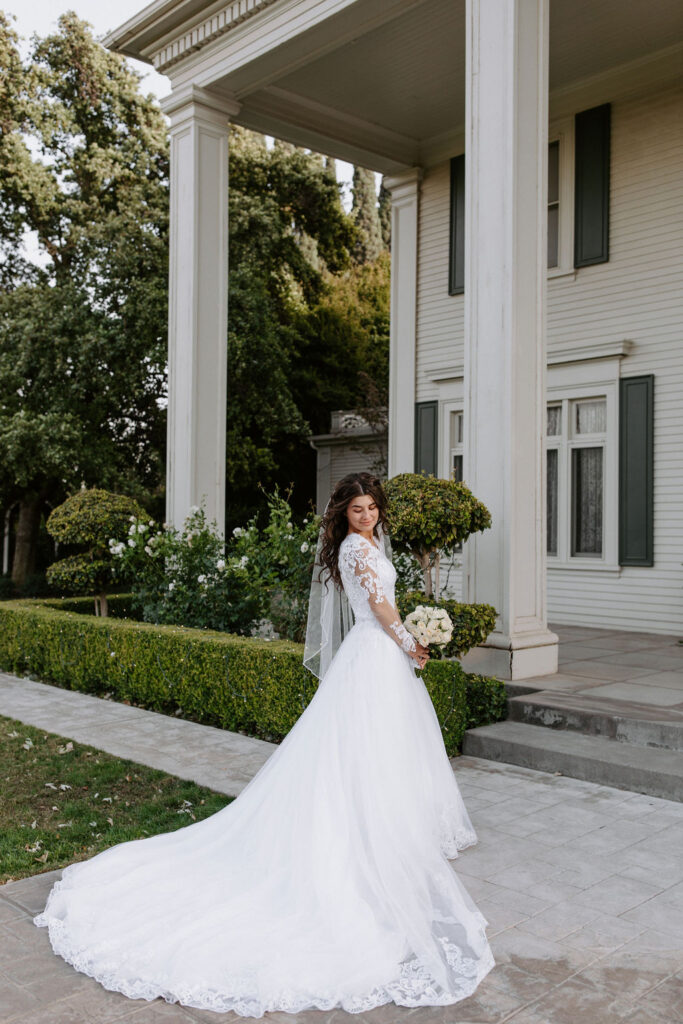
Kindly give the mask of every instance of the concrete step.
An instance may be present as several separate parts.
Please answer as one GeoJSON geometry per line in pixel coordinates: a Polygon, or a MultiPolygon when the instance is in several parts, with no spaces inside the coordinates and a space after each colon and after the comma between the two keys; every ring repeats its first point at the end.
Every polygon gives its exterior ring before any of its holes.
{"type": "Polygon", "coordinates": [[[536,725],[509,720],[465,731],[463,745],[463,754],[527,767],[671,800],[683,801],[683,756],[682,752],[633,745],[601,736],[587,735],[571,730],[540,728],[536,725]]]}
{"type": "Polygon", "coordinates": [[[564,730],[605,737],[623,743],[646,747],[664,748],[674,751],[683,751],[683,712],[674,708],[590,696],[589,694],[564,691],[537,691],[533,693],[511,697],[508,702],[508,718],[513,721],[542,726],[555,730],[564,730]]]}

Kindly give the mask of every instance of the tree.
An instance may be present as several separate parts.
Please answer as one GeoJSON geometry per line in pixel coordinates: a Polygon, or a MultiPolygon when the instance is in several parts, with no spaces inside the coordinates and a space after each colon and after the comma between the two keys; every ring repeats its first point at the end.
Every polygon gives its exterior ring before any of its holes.
{"type": "Polygon", "coordinates": [[[163,472],[167,294],[168,157],[165,121],[154,99],[140,95],[139,76],[122,59],[95,42],[88,26],[72,13],[60,17],[58,32],[34,43],[25,65],[18,54],[17,38],[5,15],[0,14],[0,58],[6,71],[0,86],[0,339],[0,505],[19,504],[12,580],[21,584],[34,565],[38,529],[46,502],[56,503],[80,483],[120,487],[140,496],[159,487],[163,472]],[[28,232],[39,249],[41,268],[27,262],[21,245],[28,232]]]}
{"type": "Polygon", "coordinates": [[[315,307],[327,290],[327,281],[349,265],[349,251],[356,235],[351,221],[341,207],[338,184],[319,157],[281,142],[269,150],[250,132],[240,128],[231,129],[230,198],[230,224],[227,445],[228,529],[244,524],[261,506],[258,484],[269,490],[295,482],[295,493],[300,501],[310,487],[309,417],[320,380],[316,380],[302,393],[297,376],[302,326],[310,309],[315,307]]]}
{"type": "Polygon", "coordinates": [[[354,166],[353,181],[353,202],[351,216],[358,230],[358,236],[353,252],[355,263],[362,264],[375,261],[379,256],[383,248],[376,193],[374,173],[370,170],[354,166]]]}
{"type": "Polygon", "coordinates": [[[384,248],[387,252],[391,250],[391,192],[386,188],[383,176],[379,193],[378,210],[380,223],[381,235],[384,248]]]}

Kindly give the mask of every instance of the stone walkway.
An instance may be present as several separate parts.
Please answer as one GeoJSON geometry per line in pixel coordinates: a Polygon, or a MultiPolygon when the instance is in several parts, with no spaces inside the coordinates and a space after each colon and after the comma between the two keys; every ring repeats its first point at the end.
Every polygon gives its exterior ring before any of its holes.
{"type": "MultiPolygon", "coordinates": [[[[683,804],[514,766],[464,756],[452,760],[459,784],[479,837],[479,844],[463,852],[452,865],[490,922],[488,934],[497,964],[471,998],[450,1007],[409,1010],[391,1004],[361,1016],[313,1011],[298,1015],[271,1013],[262,1019],[280,1024],[397,1024],[410,1020],[411,1024],[571,1024],[673,1024],[683,1019],[683,804]]],[[[234,734],[3,674],[0,678],[0,713],[229,793],[238,793],[272,750],[271,745],[234,734]]],[[[0,1021],[15,1024],[108,1024],[112,1022],[237,1022],[246,1018],[190,1009],[160,1001],[132,1001],[81,975],[52,953],[46,931],[33,926],[31,916],[40,911],[59,870],[0,886],[0,1021]]]]}

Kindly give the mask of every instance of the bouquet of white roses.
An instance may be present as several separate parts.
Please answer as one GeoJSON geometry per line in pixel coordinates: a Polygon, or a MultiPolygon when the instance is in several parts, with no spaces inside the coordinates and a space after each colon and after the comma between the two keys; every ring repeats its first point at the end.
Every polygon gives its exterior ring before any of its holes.
{"type": "Polygon", "coordinates": [[[411,634],[422,646],[427,647],[431,645],[444,646],[451,641],[453,633],[453,624],[446,610],[435,607],[418,606],[405,618],[405,626],[411,634]]]}

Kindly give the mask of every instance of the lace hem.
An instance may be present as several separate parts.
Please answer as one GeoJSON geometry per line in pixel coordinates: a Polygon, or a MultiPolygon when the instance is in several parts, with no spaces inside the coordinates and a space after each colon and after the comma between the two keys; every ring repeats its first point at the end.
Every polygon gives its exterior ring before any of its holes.
{"type": "Polygon", "coordinates": [[[442,810],[439,821],[439,843],[441,851],[447,859],[456,859],[461,850],[477,844],[478,838],[475,829],[452,823],[458,820],[459,809],[453,805],[442,810]]]}
{"type": "MultiPolygon", "coordinates": [[[[61,919],[50,916],[49,907],[53,893],[64,887],[64,877],[54,883],[44,911],[32,919],[36,927],[47,927],[52,950],[78,971],[94,979],[107,990],[119,992],[129,998],[151,1001],[159,997],[168,1002],[221,1013],[232,1012],[244,1017],[260,1018],[267,1012],[299,1013],[309,1009],[330,1010],[339,1009],[356,1014],[365,1012],[392,1001],[401,1006],[415,1007],[453,1004],[466,998],[473,993],[487,973],[496,965],[488,942],[480,960],[463,956],[461,949],[444,936],[436,937],[443,949],[449,967],[457,974],[451,991],[445,991],[431,975],[427,966],[417,957],[398,964],[399,976],[395,982],[376,987],[369,991],[340,998],[332,992],[304,995],[291,990],[281,990],[266,999],[259,1000],[248,994],[259,989],[255,975],[237,977],[226,983],[223,991],[206,990],[199,985],[167,985],[142,978],[132,980],[120,978],[115,960],[95,962],[93,954],[72,944],[66,926],[61,919]]],[[[480,914],[481,934],[485,942],[486,919],[480,914]]]]}

